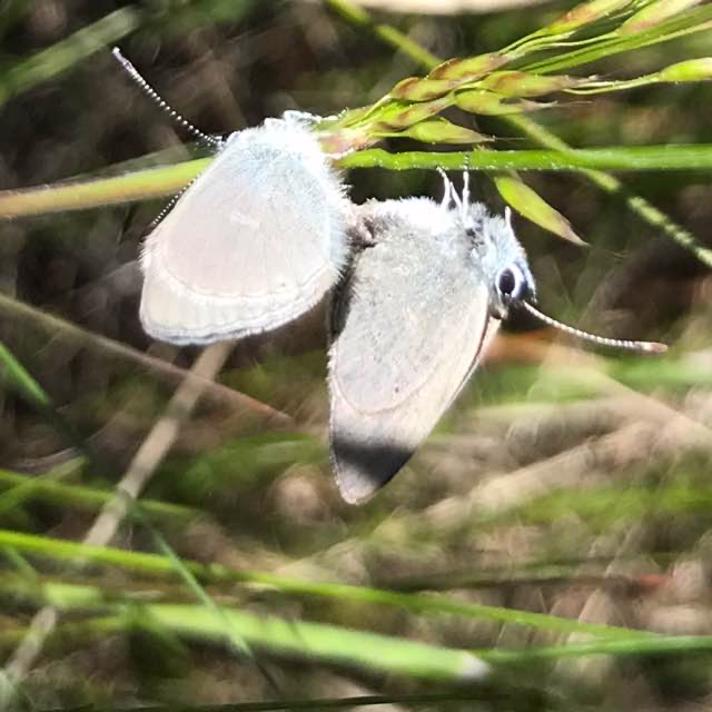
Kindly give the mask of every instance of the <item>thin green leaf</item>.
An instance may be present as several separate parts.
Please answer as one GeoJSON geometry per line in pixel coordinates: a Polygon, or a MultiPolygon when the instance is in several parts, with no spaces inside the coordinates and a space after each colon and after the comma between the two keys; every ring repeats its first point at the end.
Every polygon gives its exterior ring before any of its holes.
{"type": "MultiPolygon", "coordinates": [[[[114,492],[80,485],[60,482],[57,478],[67,477],[68,472],[64,468],[42,475],[24,475],[0,468],[0,488],[7,491],[0,493],[0,516],[25,501],[37,501],[61,507],[70,507],[85,511],[98,511],[114,496],[114,492]]],[[[152,500],[142,500],[140,507],[149,518],[184,523],[195,516],[196,512],[188,507],[152,500]]],[[[70,474],[76,473],[76,464],[72,464],[70,474]]]]}
{"type": "Polygon", "coordinates": [[[79,30],[67,38],[0,73],[0,106],[12,97],[62,73],[94,53],[115,43],[139,27],[142,16],[140,11],[134,7],[124,7],[104,17],[93,24],[79,30]]]}
{"type": "MultiPolygon", "coordinates": [[[[712,250],[699,245],[695,236],[672,220],[664,213],[642,197],[628,192],[622,182],[616,177],[598,170],[587,170],[583,173],[592,183],[608,194],[621,196],[630,210],[678,244],[691,252],[704,264],[712,267],[712,250]]],[[[569,150],[569,146],[554,134],[524,115],[516,115],[505,119],[538,143],[555,150],[569,150]]]]}
{"type": "Polygon", "coordinates": [[[510,56],[497,52],[492,52],[474,57],[461,59],[451,59],[441,63],[434,67],[428,76],[432,79],[442,80],[473,81],[486,75],[510,61],[510,56]]]}
{"type": "Polygon", "coordinates": [[[616,32],[621,35],[632,34],[655,27],[660,24],[665,20],[679,14],[692,7],[700,3],[701,0],[658,0],[640,10],[623,23],[616,32]]]}
{"type": "Polygon", "coordinates": [[[474,114],[494,116],[503,116],[516,113],[528,112],[550,107],[555,104],[529,101],[525,99],[515,100],[508,96],[498,94],[494,92],[476,89],[459,91],[455,95],[454,103],[457,107],[463,110],[474,114]]]}
{"type": "Polygon", "coordinates": [[[218,624],[228,642],[244,655],[253,658],[252,650],[239,629],[232,625],[232,619],[223,607],[218,606],[186,565],[170,546],[161,533],[145,521],[159,548],[170,562],[178,574],[202,604],[207,612],[211,614],[218,624]]]}
{"type": "Polygon", "coordinates": [[[480,85],[487,90],[509,97],[537,97],[571,88],[576,87],[588,81],[588,79],[563,75],[555,75],[543,76],[527,72],[506,70],[494,72],[481,80],[480,85]]]}
{"type": "Polygon", "coordinates": [[[441,80],[418,77],[408,77],[397,84],[390,92],[390,96],[395,99],[414,102],[427,101],[444,96],[461,83],[453,80],[441,80]]]}
{"type": "Polygon", "coordinates": [[[656,637],[609,641],[594,641],[555,646],[533,647],[523,650],[479,650],[473,651],[490,663],[497,665],[511,665],[530,664],[535,661],[548,660],[557,660],[574,657],[587,657],[595,655],[631,656],[695,654],[701,652],[712,652],[712,636],[656,636],[656,637]]]}
{"type": "Polygon", "coordinates": [[[456,125],[441,117],[435,117],[420,122],[402,131],[384,131],[376,134],[380,137],[410,138],[424,143],[441,144],[472,144],[488,142],[494,139],[462,126],[456,125]]]}
{"type": "Polygon", "coordinates": [[[524,64],[523,70],[546,74],[564,71],[575,67],[610,58],[615,55],[673,40],[685,36],[705,31],[712,27],[712,5],[705,6],[689,11],[681,16],[672,18],[655,27],[629,35],[618,36],[608,35],[599,42],[566,53],[554,55],[550,58],[524,64]]]}
{"type": "Polygon", "coordinates": [[[96,462],[96,457],[91,449],[73,427],[56,408],[49,396],[40,385],[0,341],[0,382],[3,381],[17,393],[39,413],[69,445],[75,447],[96,462]]]}
{"type": "MultiPolygon", "coordinates": [[[[467,603],[438,595],[400,593],[363,586],[299,579],[274,573],[231,569],[217,564],[203,565],[190,561],[182,561],[188,570],[204,583],[238,582],[293,595],[302,595],[356,601],[368,604],[388,605],[426,615],[456,615],[474,619],[489,620],[532,627],[543,630],[613,637],[650,634],[643,632],[567,619],[556,616],[501,607],[467,603]]],[[[12,547],[27,554],[62,560],[78,560],[124,568],[137,572],[154,575],[175,575],[175,570],[170,561],[159,555],[113,548],[83,545],[75,542],[0,529],[0,546],[12,547]]]]}
{"type": "Polygon", "coordinates": [[[50,408],[52,405],[49,397],[39,384],[17,360],[2,342],[0,342],[0,375],[30,402],[42,408],[50,408]]]}
{"type": "MultiPolygon", "coordinates": [[[[392,154],[380,149],[369,149],[347,155],[336,162],[343,168],[383,167],[391,170],[428,169],[438,168],[493,171],[508,170],[579,171],[592,169],[637,171],[708,170],[712,168],[712,145],[665,145],[561,150],[484,151],[439,153],[411,152],[392,154]]],[[[199,159],[157,169],[152,168],[113,178],[104,178],[68,185],[62,184],[18,191],[0,191],[0,218],[35,215],[135,201],[172,194],[206,167],[211,159],[199,159]]]]}
{"type": "Polygon", "coordinates": [[[385,24],[374,22],[368,12],[346,0],[325,0],[326,4],[332,9],[353,25],[364,27],[387,43],[397,47],[399,51],[409,57],[417,64],[434,66],[439,62],[436,57],[406,35],[395,28],[385,24]]]}
{"type": "Polygon", "coordinates": [[[124,613],[126,629],[147,624],[190,638],[221,644],[225,643],[227,630],[252,647],[279,654],[421,679],[457,682],[480,680],[489,674],[490,667],[469,651],[428,644],[401,638],[325,624],[283,619],[273,616],[262,616],[222,606],[219,615],[205,606],[165,603],[141,604],[130,595],[123,596],[117,591],[104,591],[100,587],[53,581],[43,582],[30,581],[16,576],[0,578],[0,589],[38,605],[47,604],[63,611],[81,610],[124,613]]]}
{"type": "MultiPolygon", "coordinates": [[[[435,680],[463,681],[483,679],[489,672],[488,667],[477,657],[465,651],[421,643],[409,640],[314,623],[281,619],[271,616],[258,617],[249,613],[223,608],[223,612],[230,624],[250,645],[275,652],[405,676],[435,680]]],[[[174,604],[156,604],[143,607],[145,611],[158,623],[181,635],[219,642],[224,636],[223,624],[204,608],[174,604]]]]}
{"type": "Polygon", "coordinates": [[[573,171],[593,169],[637,171],[707,170],[712,169],[712,145],[644,146],[583,149],[568,149],[564,151],[538,150],[507,151],[477,150],[470,152],[433,153],[429,152],[407,152],[392,154],[380,149],[370,149],[349,155],[339,161],[340,166],[348,168],[360,168],[381,167],[391,170],[432,169],[439,167],[449,170],[461,169],[491,171],[508,170],[573,171]]]}
{"type": "Polygon", "coordinates": [[[209,163],[211,159],[200,159],[169,166],[142,170],[120,176],[73,182],[20,190],[4,191],[0,192],[0,218],[11,218],[26,215],[35,215],[143,200],[176,193],[198,175],[209,163]]]}
{"type": "Polygon", "coordinates": [[[555,35],[569,34],[577,30],[631,5],[631,0],[590,0],[592,1],[579,4],[542,29],[539,33],[555,35]]]}
{"type": "Polygon", "coordinates": [[[568,220],[515,175],[501,175],[494,178],[495,185],[502,198],[519,214],[548,231],[578,245],[587,244],[576,234],[568,220]]]}

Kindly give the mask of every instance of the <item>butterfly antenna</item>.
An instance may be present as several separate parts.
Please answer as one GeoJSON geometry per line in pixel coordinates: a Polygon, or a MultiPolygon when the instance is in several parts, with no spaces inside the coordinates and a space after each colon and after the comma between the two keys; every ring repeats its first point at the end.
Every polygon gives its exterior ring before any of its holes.
{"type": "Polygon", "coordinates": [[[526,301],[518,302],[531,314],[544,323],[559,330],[572,335],[582,340],[591,342],[598,345],[647,353],[664,353],[668,347],[664,344],[657,342],[640,341],[610,338],[589,333],[558,321],[551,317],[541,312],[526,301]]]}
{"type": "Polygon", "coordinates": [[[114,47],[112,51],[113,56],[127,73],[138,85],[146,95],[150,98],[175,121],[189,132],[196,138],[214,147],[218,148],[223,144],[222,140],[209,135],[201,131],[175,110],[165,101],[161,97],[141,75],[131,62],[126,58],[122,54],[118,47],[114,47]]]}
{"type": "Polygon", "coordinates": [[[461,215],[464,211],[464,204],[461,195],[458,194],[453,184],[451,184],[451,191],[452,199],[454,203],[456,208],[460,211],[461,215]]]}
{"type": "Polygon", "coordinates": [[[446,173],[442,168],[438,167],[437,170],[443,180],[444,186],[444,190],[443,197],[441,203],[441,207],[448,208],[452,200],[453,188],[452,184],[448,177],[446,173]]]}
{"type": "Polygon", "coordinates": [[[461,219],[464,223],[467,219],[467,215],[470,204],[469,174],[467,171],[463,171],[463,186],[461,196],[460,211],[461,215],[461,219]]]}

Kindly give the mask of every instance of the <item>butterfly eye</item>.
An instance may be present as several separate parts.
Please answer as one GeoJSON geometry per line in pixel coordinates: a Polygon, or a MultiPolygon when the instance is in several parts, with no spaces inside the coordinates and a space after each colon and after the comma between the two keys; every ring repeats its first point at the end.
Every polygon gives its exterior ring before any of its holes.
{"type": "Polygon", "coordinates": [[[518,300],[522,298],[526,289],[526,281],[524,275],[519,267],[514,265],[500,271],[496,280],[496,286],[499,293],[502,298],[507,301],[518,300]]]}

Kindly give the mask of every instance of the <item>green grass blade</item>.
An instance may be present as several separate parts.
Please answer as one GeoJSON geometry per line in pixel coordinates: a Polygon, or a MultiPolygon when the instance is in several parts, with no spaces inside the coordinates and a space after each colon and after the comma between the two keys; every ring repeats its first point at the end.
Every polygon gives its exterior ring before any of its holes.
{"type": "MultiPolygon", "coordinates": [[[[530,626],[538,629],[566,633],[580,633],[608,637],[628,637],[648,633],[609,626],[592,624],[545,614],[486,605],[465,603],[437,595],[401,593],[354,585],[304,580],[272,573],[230,569],[220,565],[203,565],[190,561],[181,561],[182,565],[202,583],[240,582],[289,594],[357,601],[365,604],[386,605],[426,615],[457,615],[473,619],[497,621],[503,623],[530,626]]],[[[108,547],[95,547],[68,541],[0,529],[0,546],[11,547],[28,554],[60,560],[84,560],[99,564],[120,567],[142,573],[162,576],[175,574],[174,566],[166,557],[142,552],[134,552],[108,547]]]]}
{"type": "Polygon", "coordinates": [[[474,652],[483,659],[495,665],[528,665],[536,661],[549,660],[558,660],[575,657],[586,657],[594,655],[607,655],[622,656],[695,654],[702,652],[712,653],[712,636],[657,636],[645,638],[638,638],[627,640],[600,640],[556,646],[531,647],[525,650],[475,650],[474,652]]]}
{"type": "Polygon", "coordinates": [[[231,618],[226,613],[223,607],[218,606],[208,594],[189,568],[172,549],[160,532],[146,523],[149,527],[159,549],[170,562],[179,576],[202,604],[207,612],[211,614],[220,626],[227,641],[238,650],[241,654],[253,658],[249,645],[239,630],[232,626],[231,618]]]}
{"type": "MultiPolygon", "coordinates": [[[[102,490],[86,486],[56,481],[58,476],[65,476],[63,471],[52,471],[43,475],[28,476],[0,468],[0,488],[5,490],[0,496],[0,516],[27,501],[36,501],[60,507],[69,507],[91,512],[99,511],[114,495],[113,490],[102,490]]],[[[146,516],[152,519],[175,524],[184,523],[196,516],[197,512],[187,507],[155,500],[143,500],[139,506],[146,516]]]]}
{"type": "Polygon", "coordinates": [[[477,150],[470,152],[405,152],[393,154],[381,149],[370,149],[349,155],[339,161],[343,168],[367,168],[378,167],[393,170],[434,169],[439,167],[449,170],[459,169],[492,171],[505,170],[575,171],[596,169],[626,171],[712,170],[712,145],[664,145],[578,149],[568,149],[564,151],[540,150],[515,150],[505,151],[477,150]]]}
{"type": "Polygon", "coordinates": [[[50,186],[0,192],[0,218],[10,218],[29,215],[36,215],[144,200],[176,193],[198,175],[209,163],[211,159],[198,159],[174,165],[142,170],[119,176],[82,181],[68,182],[50,186]]]}
{"type": "MultiPolygon", "coordinates": [[[[338,162],[342,168],[367,168],[380,167],[392,170],[433,169],[440,167],[446,169],[494,171],[508,170],[569,171],[611,170],[634,171],[712,170],[712,145],[664,145],[581,149],[549,150],[538,149],[501,151],[481,150],[462,152],[431,152],[413,151],[393,154],[376,148],[350,154],[338,162]]],[[[123,176],[17,191],[0,192],[0,218],[35,215],[135,201],[172,194],[187,183],[207,166],[211,159],[198,159],[166,167],[143,170],[123,176]]]]}
{"type": "Polygon", "coordinates": [[[2,369],[0,373],[5,381],[9,384],[28,401],[38,407],[43,408],[52,408],[51,399],[37,382],[12,354],[2,342],[0,342],[0,365],[2,369]]]}
{"type": "Polygon", "coordinates": [[[104,17],[91,25],[79,30],[67,38],[25,60],[0,72],[0,106],[12,97],[30,89],[42,82],[46,81],[59,75],[96,52],[112,45],[138,28],[142,17],[140,11],[133,7],[124,7],[104,17]]]}
{"type": "Polygon", "coordinates": [[[123,597],[120,592],[105,590],[95,586],[53,581],[29,581],[19,575],[0,578],[0,589],[16,598],[35,605],[50,605],[64,612],[75,610],[109,612],[113,610],[124,613],[126,630],[149,623],[151,627],[163,628],[181,636],[219,644],[225,644],[227,631],[234,631],[230,638],[239,637],[250,645],[274,654],[287,655],[386,673],[433,680],[460,681],[482,679],[489,671],[489,667],[468,651],[434,645],[331,625],[284,619],[273,616],[261,616],[222,606],[218,616],[209,607],[186,604],[159,603],[143,605],[135,597],[123,597]]]}
{"type": "MultiPolygon", "coordinates": [[[[274,654],[293,656],[386,673],[431,680],[458,681],[482,679],[489,671],[488,664],[499,666],[528,665],[537,661],[550,661],[595,655],[631,656],[712,653],[712,636],[644,636],[633,634],[626,638],[592,640],[561,645],[537,646],[521,649],[476,649],[471,652],[319,623],[286,620],[273,616],[260,616],[223,607],[224,620],[254,647],[274,654]]],[[[17,577],[2,582],[11,586],[15,596],[37,603],[49,603],[65,611],[74,609],[124,612],[124,630],[139,625],[147,618],[151,625],[165,628],[173,633],[193,639],[221,644],[225,638],[224,622],[204,607],[185,604],[161,603],[142,605],[110,595],[93,586],[48,582],[37,585],[17,577]]]]}
{"type": "Polygon", "coordinates": [[[4,382],[41,415],[69,445],[76,447],[94,462],[98,462],[97,458],[85,441],[70,423],[58,412],[49,396],[40,385],[4,345],[0,341],[0,382],[4,382]]]}
{"type": "MultiPolygon", "coordinates": [[[[464,681],[480,679],[487,674],[488,668],[475,656],[461,650],[431,645],[403,639],[316,623],[284,620],[273,616],[258,617],[248,613],[222,608],[223,614],[234,629],[254,647],[285,655],[293,655],[387,673],[434,680],[464,681]]],[[[212,613],[201,607],[176,604],[158,604],[143,607],[154,621],[176,633],[201,640],[221,641],[224,637],[224,625],[212,613]]]]}
{"type": "Polygon", "coordinates": [[[541,61],[529,63],[524,66],[525,70],[545,74],[562,71],[598,61],[619,54],[655,45],[698,32],[709,31],[712,21],[712,6],[706,5],[673,18],[657,26],[635,34],[612,37],[592,46],[562,54],[541,61]]]}
{"type": "MultiPolygon", "coordinates": [[[[598,170],[584,170],[584,175],[595,185],[608,194],[621,196],[630,210],[650,225],[656,228],[684,248],[690,251],[704,264],[712,267],[712,250],[699,245],[695,236],[684,228],[673,221],[667,215],[645,199],[628,191],[620,180],[616,177],[598,170]]],[[[506,117],[507,122],[514,126],[539,144],[552,149],[564,151],[570,148],[564,141],[528,117],[523,115],[506,117]]]]}
{"type": "Polygon", "coordinates": [[[416,42],[400,31],[386,24],[374,22],[368,12],[346,0],[325,0],[330,7],[348,22],[366,29],[374,34],[389,44],[396,46],[398,50],[410,58],[417,64],[434,66],[439,63],[439,59],[416,42]]]}

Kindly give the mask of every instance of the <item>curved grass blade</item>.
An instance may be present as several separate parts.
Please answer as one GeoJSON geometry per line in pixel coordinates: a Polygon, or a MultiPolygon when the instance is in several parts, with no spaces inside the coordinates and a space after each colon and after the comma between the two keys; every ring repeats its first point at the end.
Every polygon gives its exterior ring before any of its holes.
{"type": "Polygon", "coordinates": [[[576,234],[567,218],[551,206],[515,174],[494,176],[495,186],[503,199],[519,214],[548,231],[578,245],[588,244],[576,234]]]}

